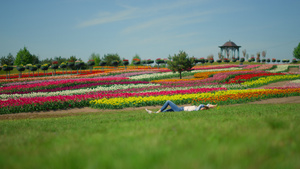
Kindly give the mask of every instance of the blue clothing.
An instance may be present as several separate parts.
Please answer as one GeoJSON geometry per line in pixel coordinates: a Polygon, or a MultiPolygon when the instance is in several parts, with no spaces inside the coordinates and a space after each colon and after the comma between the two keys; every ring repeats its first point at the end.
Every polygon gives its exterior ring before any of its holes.
{"type": "Polygon", "coordinates": [[[183,107],[179,107],[174,103],[171,101],[169,100],[165,102],[165,103],[160,110],[162,111],[160,112],[164,112],[177,111],[183,111],[183,107]],[[165,110],[169,105],[171,108],[166,110],[165,110]]]}
{"type": "MultiPolygon", "coordinates": [[[[164,112],[177,111],[183,111],[184,109],[184,107],[179,107],[174,103],[171,101],[169,100],[165,102],[165,103],[160,110],[162,111],[160,112],[164,112]],[[165,110],[169,105],[171,108],[166,110],[165,110]]],[[[194,111],[198,111],[205,106],[204,104],[200,104],[194,111]]],[[[207,106],[209,105],[208,103],[207,106]]]]}
{"type": "MultiPolygon", "coordinates": [[[[202,110],[200,109],[204,107],[204,104],[200,104],[195,110],[195,111],[202,110]]],[[[208,106],[208,105],[207,104],[207,106],[208,106]]]]}

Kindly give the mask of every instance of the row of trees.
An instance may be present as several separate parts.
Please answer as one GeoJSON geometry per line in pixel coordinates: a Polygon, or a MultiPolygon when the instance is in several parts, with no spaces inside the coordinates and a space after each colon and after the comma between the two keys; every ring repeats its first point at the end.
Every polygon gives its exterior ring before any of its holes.
{"type": "MultiPolygon", "coordinates": [[[[2,56],[0,59],[0,65],[24,65],[31,64],[35,65],[40,64],[50,64],[55,61],[57,61],[60,66],[61,63],[65,63],[80,60],[78,61],[83,61],[79,58],[76,58],[76,56],[71,56],[68,58],[60,57],[62,56],[51,58],[47,58],[43,60],[40,59],[39,56],[30,53],[28,49],[25,47],[22,49],[20,49],[16,56],[16,58],[10,53],[6,56],[2,56]]],[[[121,59],[119,55],[117,54],[106,54],[101,58],[99,54],[92,53],[89,58],[89,60],[93,60],[95,63],[95,65],[100,65],[101,61],[103,66],[103,62],[107,66],[117,66],[124,65],[123,61],[126,60],[129,62],[127,59],[121,59]]],[[[254,59],[253,60],[254,56],[252,54],[250,59],[249,56],[246,52],[246,50],[243,50],[242,52],[245,59],[243,59],[252,62],[255,60],[258,62],[270,62],[270,59],[265,59],[266,55],[266,51],[258,52],[256,58],[254,59]],[[263,59],[259,59],[261,55],[263,59]]],[[[137,63],[136,60],[139,60],[140,64],[147,65],[154,63],[154,61],[149,59],[150,60],[141,60],[140,56],[136,54],[132,59],[130,65],[134,65],[134,63],[137,63]]],[[[213,59],[213,55],[209,55],[206,60],[203,58],[198,59],[194,58],[196,63],[203,63],[208,62],[208,61],[213,59]]],[[[298,46],[294,50],[294,57],[300,59],[300,42],[298,46]]],[[[159,58],[155,60],[155,62],[158,66],[161,64],[166,64],[166,59],[161,59],[159,58]]],[[[220,61],[229,62],[224,58],[220,58],[220,54],[219,57],[219,63],[220,61]]],[[[241,59],[242,58],[235,58],[233,57],[231,61],[234,62],[241,59]]],[[[285,62],[284,59],[283,62],[285,62]]]]}
{"type": "MultiPolygon", "coordinates": [[[[167,59],[161,59],[159,58],[154,61],[158,64],[167,64],[167,67],[174,72],[178,72],[181,80],[182,77],[181,74],[184,71],[191,71],[194,66],[199,62],[203,64],[208,62],[210,63],[214,63],[213,57],[210,57],[207,59],[202,58],[198,59],[194,57],[189,57],[187,53],[181,50],[178,54],[175,54],[167,59]]],[[[69,67],[70,68],[77,68],[77,74],[79,69],[86,65],[91,68],[95,65],[95,60],[90,60],[86,63],[79,60],[75,61],[70,61],[66,63],[64,62],[60,64],[58,61],[53,61],[51,65],[47,64],[40,65],[40,64],[35,65],[29,64],[24,66],[21,64],[16,67],[19,72],[20,72],[19,77],[21,77],[22,73],[26,69],[28,69],[30,75],[30,71],[34,72],[40,69],[44,71],[44,72],[50,68],[54,70],[54,76],[56,73],[56,69],[60,68],[64,70],[69,67]]],[[[135,57],[132,62],[134,65],[147,64],[151,64],[155,62],[150,59],[141,61],[139,58],[135,57]]],[[[3,65],[3,67],[0,67],[0,71],[2,69],[8,73],[13,70],[13,66],[3,65]]],[[[117,66],[121,63],[117,60],[112,60],[111,63],[113,66],[117,66]]],[[[226,58],[222,59],[218,59],[217,62],[230,62],[230,60],[226,58]]],[[[129,61],[123,58],[122,64],[126,66],[129,65],[129,61]]],[[[238,61],[242,63],[246,60],[243,57],[239,60],[231,60],[234,62],[238,61]]],[[[99,65],[104,67],[107,63],[105,61],[100,61],[99,65]]],[[[274,58],[273,57],[272,62],[279,62],[281,61],[274,58]]],[[[255,61],[254,57],[248,60],[250,62],[255,61]]],[[[282,62],[289,62],[289,60],[282,60],[282,62]]],[[[270,59],[266,59],[266,62],[270,62],[270,59]]],[[[296,61],[296,59],[293,59],[293,62],[296,61]]],[[[258,59],[257,62],[261,62],[258,59]]],[[[264,63],[264,58],[263,61],[264,63]]]]}

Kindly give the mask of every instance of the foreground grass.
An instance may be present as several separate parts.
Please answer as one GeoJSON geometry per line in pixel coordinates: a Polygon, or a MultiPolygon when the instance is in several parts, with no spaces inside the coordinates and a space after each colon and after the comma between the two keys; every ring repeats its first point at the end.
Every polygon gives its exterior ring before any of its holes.
{"type": "Polygon", "coordinates": [[[300,123],[299,104],[290,104],[286,105],[252,105],[224,106],[219,109],[195,112],[174,112],[149,115],[142,110],[133,112],[125,111],[117,111],[113,113],[99,113],[77,116],[58,118],[0,121],[0,168],[56,168],[128,168],[132,169],[151,168],[258,168],[300,168],[300,162],[300,123]]]}

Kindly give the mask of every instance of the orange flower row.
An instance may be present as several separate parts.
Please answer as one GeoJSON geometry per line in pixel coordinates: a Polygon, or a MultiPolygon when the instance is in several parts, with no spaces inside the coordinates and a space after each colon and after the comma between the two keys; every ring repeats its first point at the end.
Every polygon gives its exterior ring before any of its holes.
{"type": "Polygon", "coordinates": [[[193,100],[194,102],[207,103],[218,103],[231,101],[231,102],[235,103],[240,100],[242,102],[253,101],[253,100],[270,98],[275,97],[280,97],[294,95],[299,95],[300,93],[300,88],[291,88],[287,89],[281,89],[271,90],[258,91],[254,90],[249,92],[243,93],[229,94],[214,96],[209,97],[205,98],[200,98],[193,100]]]}

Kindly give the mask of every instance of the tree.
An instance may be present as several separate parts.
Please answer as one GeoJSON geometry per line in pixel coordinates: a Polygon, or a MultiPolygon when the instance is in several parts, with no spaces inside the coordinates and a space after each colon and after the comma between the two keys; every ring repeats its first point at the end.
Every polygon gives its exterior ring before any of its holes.
{"type": "Polygon", "coordinates": [[[129,61],[128,60],[123,58],[123,65],[125,66],[125,70],[128,68],[126,67],[129,63],[129,61]]]}
{"type": "MultiPolygon", "coordinates": [[[[140,65],[141,63],[140,59],[136,58],[134,58],[132,62],[133,64],[137,66],[140,65]]],[[[138,68],[139,67],[137,67],[137,68],[138,68]]]]}
{"type": "Polygon", "coordinates": [[[39,56],[37,56],[33,54],[32,57],[32,64],[36,64],[34,65],[39,64],[42,62],[39,60],[39,56]]]}
{"type": "Polygon", "coordinates": [[[21,64],[25,65],[28,64],[32,64],[33,62],[33,57],[27,49],[25,46],[22,50],[21,48],[17,54],[15,61],[15,65],[19,65],[21,64]]]}
{"type": "Polygon", "coordinates": [[[54,57],[54,60],[58,62],[59,65],[62,63],[67,61],[67,59],[60,56],[58,57],[54,57]]]}
{"type": "Polygon", "coordinates": [[[3,65],[2,69],[5,71],[6,71],[6,79],[10,78],[10,71],[13,70],[13,67],[9,65],[3,65]],[[8,72],[8,76],[7,74],[8,72]]]}
{"type": "Polygon", "coordinates": [[[180,76],[180,80],[182,77],[181,73],[184,71],[190,71],[195,64],[194,59],[190,58],[189,58],[187,53],[183,51],[180,51],[179,54],[174,54],[174,56],[169,56],[168,67],[169,69],[175,73],[176,72],[178,72],[180,76]]]}
{"type": "Polygon", "coordinates": [[[76,56],[70,56],[69,60],[68,58],[67,61],[71,61],[75,62],[76,60],[82,60],[80,59],[81,58],[77,59],[76,56]]]}
{"type": "Polygon", "coordinates": [[[33,78],[34,76],[34,72],[38,69],[36,65],[32,65],[30,68],[30,69],[33,73],[33,78]]]}
{"type": "Polygon", "coordinates": [[[154,61],[157,63],[159,69],[160,66],[159,65],[165,62],[164,61],[164,60],[160,58],[158,58],[154,61]]]}
{"type": "Polygon", "coordinates": [[[260,52],[257,52],[257,58],[256,59],[257,61],[260,60],[260,52]]]}
{"type": "MultiPolygon", "coordinates": [[[[56,69],[58,69],[58,65],[59,67],[58,62],[59,61],[53,61],[51,67],[52,70],[53,68],[54,72],[54,77],[56,74],[56,69]]],[[[53,74],[52,73],[52,75],[53,75],[53,74]]]]}
{"type": "Polygon", "coordinates": [[[89,60],[87,64],[87,66],[90,66],[90,73],[92,73],[93,66],[95,65],[95,61],[93,60],[89,60]]]}
{"type": "Polygon", "coordinates": [[[104,55],[103,59],[101,59],[105,61],[107,66],[113,66],[113,63],[112,65],[113,61],[117,60],[117,62],[118,60],[120,64],[121,60],[118,54],[108,54],[104,55]]]}
{"type": "Polygon", "coordinates": [[[101,61],[100,56],[100,54],[98,54],[92,53],[90,57],[89,56],[89,60],[94,60],[95,64],[95,65],[99,65],[101,61]]]}
{"type": "Polygon", "coordinates": [[[44,72],[44,76],[46,76],[45,71],[46,71],[48,70],[49,66],[48,64],[45,64],[41,65],[41,70],[43,70],[44,72]]]}
{"type": "Polygon", "coordinates": [[[266,51],[262,51],[262,54],[261,52],[263,59],[265,59],[266,55],[266,51]]]}
{"type": "Polygon", "coordinates": [[[295,47],[293,52],[294,58],[299,59],[300,59],[300,42],[296,48],[295,47]]]}
{"type": "Polygon", "coordinates": [[[0,65],[13,65],[15,60],[15,59],[11,53],[10,53],[6,56],[4,56],[0,58],[0,65]]]}
{"type": "Polygon", "coordinates": [[[245,48],[242,52],[244,58],[245,58],[247,53],[246,54],[246,50],[245,48]]]}
{"type": "Polygon", "coordinates": [[[64,62],[62,62],[59,67],[63,69],[63,71],[66,67],[67,69],[67,64],[64,62]]]}
{"type": "Polygon", "coordinates": [[[23,77],[22,76],[22,71],[25,71],[25,67],[23,65],[19,65],[18,64],[17,69],[19,72],[19,78],[23,77]]]}
{"type": "Polygon", "coordinates": [[[134,64],[136,60],[142,61],[141,60],[141,59],[139,55],[137,54],[134,55],[136,56],[133,56],[131,64],[132,66],[134,64]]]}
{"type": "Polygon", "coordinates": [[[40,64],[43,64],[41,65],[46,64],[50,65],[51,62],[52,64],[53,60],[51,57],[50,59],[48,58],[45,59],[40,61],[40,64]]]}

